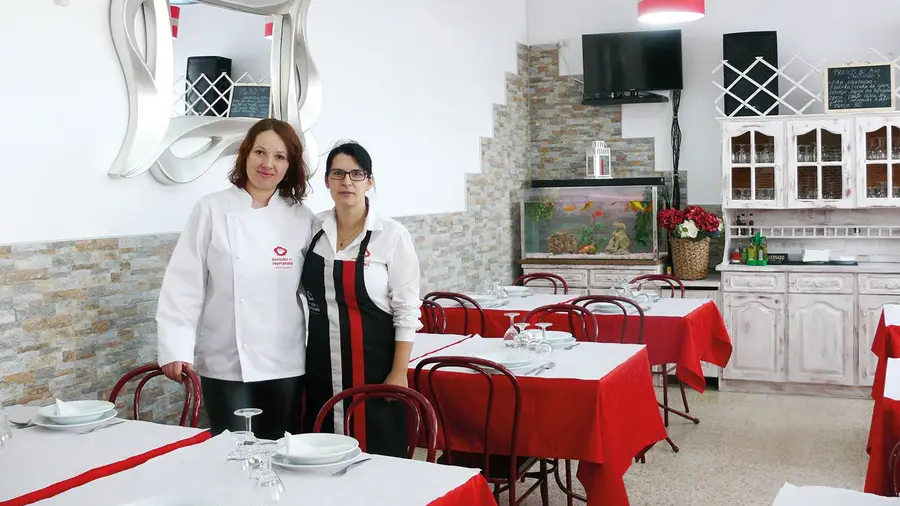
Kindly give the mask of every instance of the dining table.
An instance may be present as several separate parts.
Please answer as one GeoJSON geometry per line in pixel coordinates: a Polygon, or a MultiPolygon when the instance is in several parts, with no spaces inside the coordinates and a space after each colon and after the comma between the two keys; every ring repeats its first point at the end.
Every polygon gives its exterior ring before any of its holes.
{"type": "MultiPolygon", "coordinates": [[[[651,366],[675,364],[676,378],[700,394],[706,390],[702,361],[725,368],[730,359],[733,347],[722,316],[714,301],[707,299],[662,298],[645,306],[643,331],[641,341],[646,347],[651,366]]],[[[542,306],[568,303],[579,297],[569,294],[535,294],[525,296],[510,296],[497,304],[483,307],[487,325],[481,330],[476,308],[470,307],[463,308],[453,301],[439,300],[446,317],[446,334],[464,334],[476,332],[483,337],[502,337],[510,326],[509,313],[516,313],[515,321],[520,321],[529,311],[542,306]],[[468,319],[468,329],[464,324],[468,319]]],[[[639,316],[635,310],[625,315],[616,307],[616,312],[608,313],[593,312],[599,331],[598,340],[604,342],[622,342],[622,325],[626,326],[625,343],[638,343],[639,316]]],[[[553,329],[568,330],[568,322],[562,314],[544,318],[553,324],[553,329]]]]}
{"type": "Polygon", "coordinates": [[[869,457],[864,488],[865,492],[886,496],[896,495],[894,479],[889,467],[892,454],[896,445],[900,442],[900,358],[887,358],[884,362],[884,375],[882,395],[876,398],[869,433],[868,443],[869,457]]]}
{"type": "Polygon", "coordinates": [[[207,430],[141,421],[114,419],[86,429],[52,430],[27,424],[33,419],[39,408],[35,406],[10,406],[6,410],[10,423],[12,437],[0,445],[0,506],[21,506],[39,502],[102,478],[140,466],[151,460],[179,449],[201,443],[211,437],[207,430]]]}
{"type": "Polygon", "coordinates": [[[878,400],[884,392],[887,366],[887,358],[900,358],[900,305],[888,304],[883,307],[881,316],[873,338],[871,350],[878,359],[871,393],[873,399],[878,400]]]}
{"type": "Polygon", "coordinates": [[[371,506],[497,506],[488,485],[477,469],[440,465],[419,460],[405,459],[362,453],[355,459],[361,463],[341,474],[342,467],[319,471],[286,469],[273,466],[283,485],[283,492],[277,502],[271,501],[240,466],[229,463],[227,457],[236,447],[236,438],[226,431],[201,443],[176,450],[132,468],[67,491],[41,502],[39,506],[151,506],[176,505],[243,506],[259,504],[301,506],[308,505],[353,506],[364,504],[371,506]]]}
{"type": "MultiPolygon", "coordinates": [[[[589,505],[622,506],[629,504],[623,476],[638,454],[667,437],[655,395],[646,345],[584,342],[574,347],[556,349],[538,365],[554,364],[537,372],[521,369],[514,373],[520,389],[521,400],[516,443],[517,454],[550,459],[579,460],[577,477],[584,487],[589,505]]],[[[434,401],[437,395],[446,431],[452,434],[452,449],[467,452],[484,453],[485,429],[490,441],[509,441],[513,410],[511,397],[497,394],[494,421],[486,428],[484,414],[490,392],[475,372],[446,371],[446,380],[437,381],[444,368],[435,377],[434,385],[447,385],[431,393],[423,376],[417,388],[434,401]]],[[[496,358],[507,350],[502,340],[472,335],[430,334],[419,333],[414,342],[409,369],[409,384],[416,387],[416,366],[426,357],[460,356],[465,357],[496,358]]]]}

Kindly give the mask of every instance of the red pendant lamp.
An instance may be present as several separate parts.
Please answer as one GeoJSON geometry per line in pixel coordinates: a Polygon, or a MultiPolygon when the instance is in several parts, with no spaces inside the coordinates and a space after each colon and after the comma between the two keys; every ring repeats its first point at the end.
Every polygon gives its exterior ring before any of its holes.
{"type": "Polygon", "coordinates": [[[695,21],[705,17],[705,0],[638,0],[638,21],[649,24],[665,24],[695,21]]]}
{"type": "Polygon", "coordinates": [[[178,25],[180,14],[180,7],[173,5],[169,5],[170,14],[171,30],[173,39],[176,39],[178,34],[178,25]]]}
{"type": "Polygon", "coordinates": [[[273,36],[274,26],[274,16],[267,16],[265,21],[264,34],[265,39],[271,40],[273,36]]]}

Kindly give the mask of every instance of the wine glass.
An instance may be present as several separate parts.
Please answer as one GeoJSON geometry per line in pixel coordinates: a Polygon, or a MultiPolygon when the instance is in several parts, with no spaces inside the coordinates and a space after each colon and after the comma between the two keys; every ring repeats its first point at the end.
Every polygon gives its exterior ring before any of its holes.
{"type": "Polygon", "coordinates": [[[509,347],[515,347],[516,339],[519,333],[516,329],[515,324],[515,318],[520,315],[517,313],[506,313],[505,316],[509,317],[510,323],[509,327],[504,334],[503,338],[504,346],[509,347]]]}
{"type": "Polygon", "coordinates": [[[279,476],[272,469],[272,454],[276,452],[279,446],[278,442],[272,441],[264,441],[257,445],[258,451],[263,457],[262,461],[263,465],[259,472],[259,475],[254,489],[257,496],[263,500],[262,504],[266,506],[273,504],[280,501],[285,491],[285,487],[279,476]]]}
{"type": "Polygon", "coordinates": [[[12,433],[9,427],[8,416],[5,410],[0,409],[0,450],[5,446],[7,440],[12,438],[12,433]]]}
{"type": "Polygon", "coordinates": [[[518,329],[518,333],[514,342],[514,347],[522,349],[523,348],[527,348],[528,337],[528,333],[526,330],[530,323],[524,322],[514,324],[517,329],[518,329]]]}
{"type": "Polygon", "coordinates": [[[552,326],[552,323],[546,322],[539,322],[534,325],[541,329],[540,333],[535,333],[528,343],[528,348],[537,351],[537,346],[541,341],[546,342],[546,334],[547,328],[552,326]]]}
{"type": "Polygon", "coordinates": [[[262,413],[262,410],[258,408],[242,408],[237,410],[233,413],[237,416],[245,417],[246,432],[249,432],[252,436],[253,432],[252,433],[251,419],[252,417],[262,413]]]}

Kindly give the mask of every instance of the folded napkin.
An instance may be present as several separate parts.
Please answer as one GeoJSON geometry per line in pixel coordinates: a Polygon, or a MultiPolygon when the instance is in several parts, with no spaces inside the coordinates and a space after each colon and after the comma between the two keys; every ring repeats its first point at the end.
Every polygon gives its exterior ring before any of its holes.
{"type": "Polygon", "coordinates": [[[58,399],[55,399],[56,406],[57,410],[57,416],[74,416],[79,414],[79,411],[75,408],[64,402],[58,399]]]}
{"type": "Polygon", "coordinates": [[[342,451],[349,451],[354,447],[351,445],[331,445],[319,447],[310,445],[304,441],[299,435],[295,435],[285,432],[284,436],[285,444],[284,454],[294,456],[306,456],[325,455],[338,453],[342,451]]]}

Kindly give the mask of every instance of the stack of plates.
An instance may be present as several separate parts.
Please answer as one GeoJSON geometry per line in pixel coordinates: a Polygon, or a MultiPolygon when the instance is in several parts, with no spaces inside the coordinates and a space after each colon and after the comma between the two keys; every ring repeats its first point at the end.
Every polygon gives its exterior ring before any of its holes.
{"type": "MultiPolygon", "coordinates": [[[[588,306],[592,313],[607,314],[622,314],[622,308],[618,305],[612,303],[602,302],[595,303],[592,303],[588,306]]],[[[624,308],[626,309],[628,314],[637,314],[636,308],[630,304],[626,303],[621,303],[624,308]]],[[[646,312],[649,308],[649,306],[641,305],[641,309],[646,312]]]]}
{"type": "Polygon", "coordinates": [[[462,295],[465,295],[472,299],[477,303],[483,308],[490,308],[497,307],[503,304],[503,301],[495,296],[477,293],[465,293],[462,295]]]}
{"type": "Polygon", "coordinates": [[[522,286],[507,286],[503,288],[509,297],[526,297],[534,294],[528,287],[522,286]]]}
{"type": "Polygon", "coordinates": [[[569,332],[563,331],[558,331],[546,330],[546,340],[553,348],[567,346],[575,342],[576,338],[569,332]]]}
{"type": "Polygon", "coordinates": [[[118,416],[114,404],[106,401],[90,400],[76,401],[66,402],[67,413],[61,415],[55,403],[41,407],[31,421],[37,426],[53,430],[66,430],[85,427],[102,423],[118,416]]]}
{"type": "Polygon", "coordinates": [[[306,433],[291,436],[291,450],[289,454],[285,438],[278,439],[280,446],[278,452],[272,456],[272,464],[281,467],[294,470],[319,471],[330,471],[348,464],[361,455],[358,441],[351,437],[339,434],[323,433],[306,433]]]}
{"type": "Polygon", "coordinates": [[[505,367],[512,372],[521,371],[533,366],[534,361],[531,352],[526,350],[509,348],[511,349],[481,355],[480,358],[492,361],[505,367]]]}

